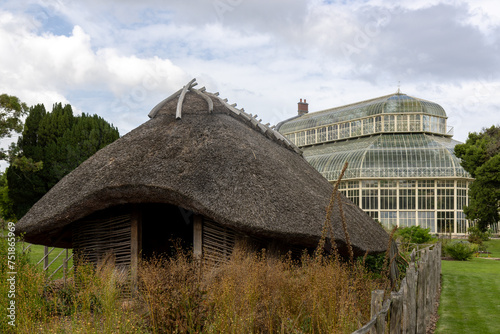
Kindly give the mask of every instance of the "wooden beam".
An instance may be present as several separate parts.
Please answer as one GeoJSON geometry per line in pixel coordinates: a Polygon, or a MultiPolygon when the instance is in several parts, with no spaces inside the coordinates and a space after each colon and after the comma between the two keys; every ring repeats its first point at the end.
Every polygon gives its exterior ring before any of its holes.
{"type": "Polygon", "coordinates": [[[202,242],[203,219],[201,215],[194,215],[193,220],[193,251],[195,259],[201,260],[202,254],[203,245],[202,242]]]}
{"type": "Polygon", "coordinates": [[[182,89],[179,90],[168,97],[159,103],[151,110],[149,114],[148,113],[149,118],[154,118],[159,111],[165,104],[179,96],[179,95],[182,91],[182,89]]]}
{"type": "Polygon", "coordinates": [[[212,113],[213,109],[213,102],[211,98],[205,94],[204,94],[202,90],[198,90],[193,88],[190,88],[190,92],[191,91],[202,97],[207,102],[208,106],[208,112],[211,113],[212,113]]]}
{"type": "Polygon", "coordinates": [[[132,294],[136,294],[138,287],[138,267],[140,255],[142,247],[142,220],[140,208],[136,205],[134,205],[132,210],[131,221],[131,261],[130,265],[131,273],[131,286],[132,294]]]}
{"type": "Polygon", "coordinates": [[[185,86],[184,86],[181,92],[177,103],[176,114],[176,119],[181,119],[182,103],[183,105],[184,98],[187,91],[187,90],[193,86],[197,85],[195,84],[194,84],[196,79],[194,78],[185,86]]]}

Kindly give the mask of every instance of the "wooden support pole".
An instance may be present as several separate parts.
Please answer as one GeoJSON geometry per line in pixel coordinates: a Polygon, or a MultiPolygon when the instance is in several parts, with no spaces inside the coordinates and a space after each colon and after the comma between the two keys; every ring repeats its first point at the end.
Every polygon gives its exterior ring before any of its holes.
{"type": "Polygon", "coordinates": [[[132,212],[131,219],[131,261],[130,265],[131,275],[131,286],[132,294],[136,294],[138,287],[138,267],[140,255],[142,247],[142,224],[141,213],[139,207],[135,205],[132,212]]]}
{"type": "Polygon", "coordinates": [[[194,215],[193,220],[193,251],[195,259],[200,260],[201,260],[202,256],[202,239],[203,223],[202,216],[200,215],[194,215]]]}

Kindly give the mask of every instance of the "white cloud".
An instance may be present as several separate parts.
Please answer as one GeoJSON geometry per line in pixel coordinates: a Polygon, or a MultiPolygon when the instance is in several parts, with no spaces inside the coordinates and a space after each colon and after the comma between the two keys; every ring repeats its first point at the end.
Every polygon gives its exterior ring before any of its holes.
{"type": "Polygon", "coordinates": [[[185,72],[167,59],[161,59],[157,57],[142,58],[132,55],[123,55],[111,48],[93,50],[91,38],[81,27],[75,26],[70,36],[58,36],[47,33],[40,35],[11,24],[16,18],[11,14],[3,12],[0,18],[0,42],[3,50],[10,50],[0,54],[1,72],[0,91],[18,96],[29,104],[44,103],[49,110],[54,102],[73,103],[65,97],[73,91],[104,91],[109,90],[114,96],[112,101],[107,101],[108,105],[120,105],[120,101],[128,93],[131,106],[138,106],[149,95],[159,91],[163,92],[175,89],[188,79],[185,72]]]}
{"type": "Polygon", "coordinates": [[[450,124],[455,119],[463,140],[468,130],[477,131],[476,127],[490,125],[496,114],[498,98],[494,91],[465,108],[460,101],[477,99],[474,94],[479,82],[487,82],[487,87],[498,87],[498,42],[497,33],[500,20],[500,10],[494,1],[424,0],[382,0],[335,2],[316,0],[302,1],[226,0],[201,1],[119,0],[77,2],[73,0],[31,0],[44,10],[38,15],[28,11],[17,1],[8,0],[0,13],[0,48],[9,52],[0,53],[0,91],[18,96],[30,104],[44,102],[48,108],[55,102],[70,102],[77,111],[97,113],[120,128],[122,134],[146,120],[150,108],[194,77],[210,91],[217,91],[249,112],[259,114],[264,122],[276,123],[295,114],[298,98],[307,98],[313,111],[355,102],[395,92],[400,80],[405,93],[442,104],[450,115],[450,124]],[[65,33],[54,33],[51,24],[64,19],[63,28],[69,27],[65,33]]]}

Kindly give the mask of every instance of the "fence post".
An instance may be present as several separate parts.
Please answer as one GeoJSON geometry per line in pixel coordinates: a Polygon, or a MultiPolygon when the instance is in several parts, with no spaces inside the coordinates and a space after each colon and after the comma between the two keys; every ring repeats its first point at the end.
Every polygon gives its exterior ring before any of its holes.
{"type": "Polygon", "coordinates": [[[410,333],[414,334],[416,332],[417,314],[417,280],[418,274],[415,268],[415,262],[410,262],[409,266],[406,273],[407,283],[407,318],[406,333],[410,333]]]}
{"type": "Polygon", "coordinates": [[[436,256],[437,254],[437,245],[436,247],[435,245],[430,254],[431,254],[431,258],[429,262],[430,269],[431,273],[431,277],[430,282],[431,290],[430,301],[429,314],[432,315],[435,310],[435,306],[437,289],[437,262],[438,260],[436,256]]]}
{"type": "Polygon", "coordinates": [[[377,315],[376,326],[376,334],[385,334],[386,323],[385,319],[386,315],[381,313],[377,315]]]}
{"type": "Polygon", "coordinates": [[[424,254],[422,254],[421,260],[418,265],[417,288],[417,329],[416,334],[426,334],[425,315],[426,315],[425,310],[425,306],[426,302],[425,298],[426,294],[426,265],[425,261],[424,254]]]}
{"type": "MultiPolygon", "coordinates": [[[[370,334],[384,334],[387,326],[389,333],[412,333],[425,334],[431,316],[436,310],[436,294],[441,282],[441,257],[442,245],[439,243],[421,250],[419,261],[416,261],[416,254],[415,249],[412,253],[410,262],[406,272],[406,277],[401,283],[401,287],[399,292],[391,292],[391,298],[386,300],[381,306],[384,295],[384,290],[378,290],[372,291],[371,307],[370,334]],[[373,326],[373,320],[376,316],[375,326],[373,326]],[[386,317],[388,317],[388,321],[386,324],[386,317]]],[[[364,328],[363,333],[368,331],[364,328]]]]}
{"type": "MultiPolygon", "coordinates": [[[[371,319],[379,313],[382,309],[383,304],[384,290],[373,290],[371,294],[371,312],[370,319],[371,319]]],[[[374,329],[373,326],[370,330],[370,334],[377,334],[377,330],[378,326],[377,324],[374,329]]]]}
{"type": "Polygon", "coordinates": [[[390,325],[389,330],[390,334],[400,334],[401,332],[401,323],[402,297],[401,293],[397,292],[391,292],[391,299],[392,301],[390,311],[390,325]]]}
{"type": "Polygon", "coordinates": [[[408,327],[409,317],[409,312],[408,307],[409,309],[408,288],[408,277],[405,277],[402,282],[400,291],[402,294],[402,318],[401,327],[402,333],[406,333],[408,327]]]}
{"type": "Polygon", "coordinates": [[[68,254],[68,249],[66,249],[66,253],[64,258],[63,261],[63,280],[65,286],[66,284],[66,278],[67,270],[68,254]]]}
{"type": "Polygon", "coordinates": [[[427,326],[429,320],[431,315],[432,306],[431,303],[432,294],[433,286],[432,288],[433,283],[432,276],[433,278],[432,262],[431,264],[432,258],[432,252],[429,248],[425,254],[425,270],[426,274],[425,285],[425,326],[427,326]]]}
{"type": "Polygon", "coordinates": [[[44,259],[44,264],[43,269],[45,272],[48,268],[49,261],[48,254],[48,248],[49,248],[48,246],[44,246],[44,254],[45,258],[44,259]]]}

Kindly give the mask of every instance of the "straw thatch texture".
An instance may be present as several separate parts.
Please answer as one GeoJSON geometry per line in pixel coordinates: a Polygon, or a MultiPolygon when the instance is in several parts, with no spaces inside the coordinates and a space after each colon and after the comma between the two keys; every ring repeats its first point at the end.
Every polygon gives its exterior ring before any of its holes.
{"type": "MultiPolygon", "coordinates": [[[[187,92],[182,108],[182,119],[175,120],[177,98],[165,103],[153,118],[95,154],[53,187],[17,224],[17,233],[24,232],[26,241],[62,247],[72,247],[70,224],[99,210],[127,203],[170,203],[204,216],[220,224],[256,237],[276,238],[291,244],[314,247],[320,236],[327,206],[333,187],[298,154],[278,140],[271,139],[274,134],[257,127],[236,114],[221,100],[211,95],[214,107],[212,114],[207,111],[207,101],[199,95],[187,92]]],[[[388,238],[387,233],[363,211],[342,196],[350,237],[355,253],[362,254],[367,250],[378,252],[385,250],[388,238]]],[[[345,239],[339,215],[334,211],[333,222],[335,237],[341,247],[345,239]]]]}

